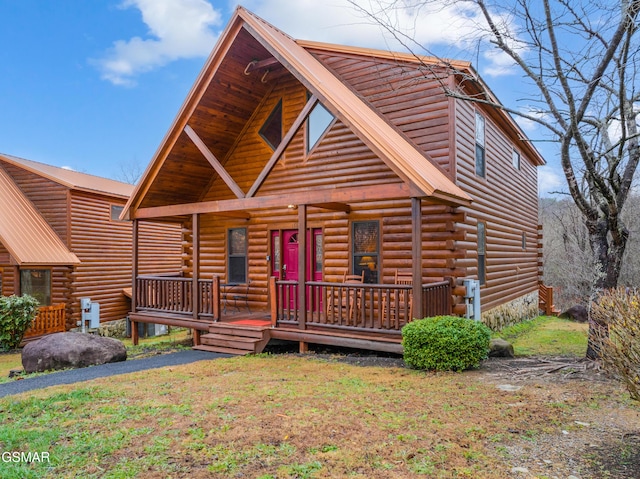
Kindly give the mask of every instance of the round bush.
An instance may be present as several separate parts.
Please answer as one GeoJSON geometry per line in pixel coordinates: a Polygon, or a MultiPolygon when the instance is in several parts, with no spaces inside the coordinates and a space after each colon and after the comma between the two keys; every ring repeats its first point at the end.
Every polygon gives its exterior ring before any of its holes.
{"type": "Polygon", "coordinates": [[[461,317],[451,316],[440,316],[413,321],[407,324],[402,330],[402,343],[404,350],[404,361],[410,368],[443,371],[447,370],[460,371],[478,366],[481,360],[485,359],[488,355],[491,332],[489,328],[480,322],[461,317]]]}

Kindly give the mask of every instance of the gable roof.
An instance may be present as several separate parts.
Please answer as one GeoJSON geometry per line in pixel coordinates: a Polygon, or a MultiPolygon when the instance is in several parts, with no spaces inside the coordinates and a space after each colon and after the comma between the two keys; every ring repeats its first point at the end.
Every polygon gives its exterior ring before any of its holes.
{"type": "Polygon", "coordinates": [[[81,263],[74,253],[70,252],[62,241],[23,193],[6,171],[0,167],[0,218],[0,241],[18,264],[22,266],[35,265],[71,265],[81,263]]]}
{"type": "Polygon", "coordinates": [[[207,92],[219,67],[223,63],[236,38],[246,32],[312,93],[317,96],[324,106],[339,119],[408,185],[412,196],[432,197],[449,203],[468,204],[471,198],[418,148],[309,52],[292,38],[242,7],[238,7],[219,40],[177,116],[128,202],[123,216],[129,215],[138,208],[149,193],[153,183],[161,174],[163,165],[182,134],[185,127],[207,92]]]}
{"type": "Polygon", "coordinates": [[[0,160],[24,169],[38,175],[46,178],[70,189],[103,194],[123,198],[128,198],[134,190],[134,186],[129,184],[76,171],[45,164],[38,162],[0,153],[0,160]]]}

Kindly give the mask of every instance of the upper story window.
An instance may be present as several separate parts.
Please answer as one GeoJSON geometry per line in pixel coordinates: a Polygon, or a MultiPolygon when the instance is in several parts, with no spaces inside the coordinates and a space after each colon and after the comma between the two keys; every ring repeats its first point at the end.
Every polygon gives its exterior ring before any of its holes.
{"type": "Polygon", "coordinates": [[[307,120],[307,153],[311,151],[322,137],[333,121],[335,117],[318,101],[310,113],[307,120]]]}
{"type": "Polygon", "coordinates": [[[485,118],[480,113],[476,112],[475,123],[475,163],[476,175],[482,177],[486,177],[486,167],[485,144],[485,118]]]}
{"type": "Polygon", "coordinates": [[[111,206],[110,204],[110,217],[111,221],[121,221],[120,219],[120,215],[123,211],[124,210],[124,206],[120,205],[116,205],[112,204],[111,206]]]}
{"type": "Polygon", "coordinates": [[[272,149],[276,150],[282,140],[282,100],[280,100],[267,119],[261,128],[259,134],[272,149]]]}
{"type": "Polygon", "coordinates": [[[521,168],[521,158],[519,152],[514,149],[512,153],[512,163],[513,167],[520,171],[521,168]]]}
{"type": "Polygon", "coordinates": [[[228,283],[246,283],[247,277],[247,228],[234,228],[228,230],[228,283]]]}

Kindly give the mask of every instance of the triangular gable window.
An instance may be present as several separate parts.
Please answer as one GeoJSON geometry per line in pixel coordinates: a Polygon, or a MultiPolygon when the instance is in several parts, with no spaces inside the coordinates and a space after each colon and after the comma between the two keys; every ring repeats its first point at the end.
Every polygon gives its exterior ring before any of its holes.
{"type": "Polygon", "coordinates": [[[273,150],[277,149],[282,140],[282,100],[280,100],[263,125],[259,132],[260,135],[273,150]]]}
{"type": "Polygon", "coordinates": [[[310,113],[307,122],[307,152],[311,151],[315,146],[333,121],[334,117],[322,104],[318,102],[310,113]]]}

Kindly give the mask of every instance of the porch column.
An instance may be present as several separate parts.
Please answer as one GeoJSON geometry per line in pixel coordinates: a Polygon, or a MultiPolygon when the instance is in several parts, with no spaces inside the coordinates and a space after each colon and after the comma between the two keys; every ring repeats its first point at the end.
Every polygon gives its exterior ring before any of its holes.
{"type": "Polygon", "coordinates": [[[307,239],[307,205],[302,204],[298,206],[298,294],[299,316],[299,325],[300,329],[306,329],[306,287],[305,289],[306,277],[307,239]]]}
{"type": "MultiPolygon", "coordinates": [[[[131,309],[134,314],[137,310],[137,279],[139,271],[138,259],[139,255],[139,220],[134,218],[132,228],[132,286],[131,309]]],[[[133,321],[130,321],[132,342],[136,346],[138,343],[138,336],[137,323],[133,321]]]]}
{"type": "Polygon", "coordinates": [[[198,285],[199,273],[199,255],[200,251],[199,238],[199,214],[192,214],[192,300],[193,318],[198,320],[199,314],[199,298],[200,298],[198,285]]]}
{"type": "Polygon", "coordinates": [[[412,225],[412,284],[413,306],[413,316],[419,319],[423,318],[424,314],[423,309],[422,286],[422,224],[421,199],[413,197],[411,199],[412,225]]]}

